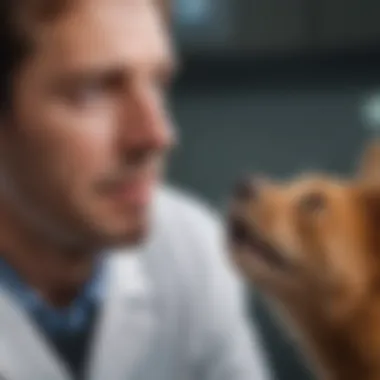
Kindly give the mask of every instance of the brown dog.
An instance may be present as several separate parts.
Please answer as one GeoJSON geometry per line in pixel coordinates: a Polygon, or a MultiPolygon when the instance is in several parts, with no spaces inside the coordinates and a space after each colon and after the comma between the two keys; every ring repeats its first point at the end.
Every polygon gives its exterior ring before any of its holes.
{"type": "Polygon", "coordinates": [[[327,380],[380,380],[380,180],[380,142],[376,141],[366,150],[358,178],[349,181],[323,175],[308,175],[286,183],[249,180],[238,187],[233,199],[229,219],[229,240],[235,262],[244,275],[264,292],[297,336],[315,367],[320,379],[327,380]]]}

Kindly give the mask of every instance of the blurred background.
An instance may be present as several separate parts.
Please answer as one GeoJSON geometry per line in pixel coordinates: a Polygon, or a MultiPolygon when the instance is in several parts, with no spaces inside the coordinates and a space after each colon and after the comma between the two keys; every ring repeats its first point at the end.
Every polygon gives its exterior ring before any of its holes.
{"type": "MultiPolygon", "coordinates": [[[[380,1],[373,0],[175,0],[174,9],[175,42],[178,46],[183,67],[172,94],[172,106],[182,140],[181,148],[174,153],[170,175],[173,182],[196,192],[216,207],[221,207],[235,179],[247,171],[265,173],[278,177],[291,175],[300,171],[316,169],[348,174],[354,169],[356,158],[368,138],[378,131],[380,124],[380,1]]],[[[275,319],[271,317],[259,296],[255,295],[252,299],[252,317],[258,320],[273,369],[279,380],[312,379],[295,346],[282,331],[275,319]]]]}

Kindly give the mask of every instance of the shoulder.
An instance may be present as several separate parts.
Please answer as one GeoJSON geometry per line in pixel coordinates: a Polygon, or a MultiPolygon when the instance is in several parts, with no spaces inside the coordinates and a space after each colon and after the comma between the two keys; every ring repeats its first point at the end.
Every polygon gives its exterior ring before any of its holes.
{"type": "Polygon", "coordinates": [[[220,216],[208,203],[190,192],[170,186],[166,186],[159,189],[154,204],[153,220],[149,247],[149,261],[155,261],[157,270],[168,272],[175,271],[190,280],[201,275],[208,276],[210,271],[216,270],[220,261],[228,260],[224,244],[224,235],[220,216]]]}
{"type": "Polygon", "coordinates": [[[204,200],[188,191],[167,185],[159,189],[156,201],[156,214],[158,224],[164,223],[172,226],[177,225],[182,227],[180,235],[188,234],[205,236],[215,237],[215,234],[219,234],[221,230],[221,218],[218,212],[208,203],[204,200]]]}
{"type": "Polygon", "coordinates": [[[187,273],[190,278],[216,278],[225,279],[226,285],[230,282],[226,278],[232,276],[231,264],[225,242],[223,223],[223,217],[206,202],[188,192],[171,187],[166,187],[161,189],[157,199],[156,225],[155,230],[159,233],[161,244],[157,244],[165,250],[179,265],[181,273],[187,273]]]}
{"type": "MultiPolygon", "coordinates": [[[[165,244],[166,260],[160,260],[158,266],[163,265],[162,271],[167,273],[173,269],[169,263],[175,263],[174,267],[181,282],[186,283],[186,287],[194,295],[189,298],[196,302],[196,314],[201,309],[207,310],[215,306],[215,310],[224,304],[233,306],[231,312],[235,312],[241,308],[241,303],[246,295],[246,287],[232,264],[226,245],[223,223],[223,218],[206,202],[187,192],[171,188],[164,188],[159,196],[160,209],[158,213],[165,244]]],[[[162,256],[162,250],[155,250],[157,255],[162,256]]]]}

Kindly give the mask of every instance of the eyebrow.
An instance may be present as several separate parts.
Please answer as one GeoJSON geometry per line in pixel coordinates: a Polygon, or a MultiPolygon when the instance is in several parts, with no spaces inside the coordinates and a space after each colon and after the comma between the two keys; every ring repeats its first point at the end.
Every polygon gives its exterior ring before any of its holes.
{"type": "MultiPolygon", "coordinates": [[[[78,83],[84,83],[92,80],[97,77],[100,81],[118,77],[123,78],[127,77],[133,73],[134,68],[126,66],[125,64],[115,65],[109,65],[105,64],[92,67],[80,68],[69,70],[58,78],[53,86],[55,87],[68,86],[78,83]]],[[[179,70],[179,64],[174,60],[169,60],[157,65],[156,71],[161,72],[169,77],[175,76],[179,70]]]]}

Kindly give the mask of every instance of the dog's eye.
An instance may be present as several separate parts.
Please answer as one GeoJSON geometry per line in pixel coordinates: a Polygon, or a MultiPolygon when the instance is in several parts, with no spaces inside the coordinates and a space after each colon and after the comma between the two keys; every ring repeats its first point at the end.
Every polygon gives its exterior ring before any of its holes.
{"type": "Polygon", "coordinates": [[[302,212],[313,213],[321,211],[326,207],[326,199],[324,195],[320,193],[316,192],[308,194],[302,198],[301,199],[299,203],[299,206],[302,212]]]}

